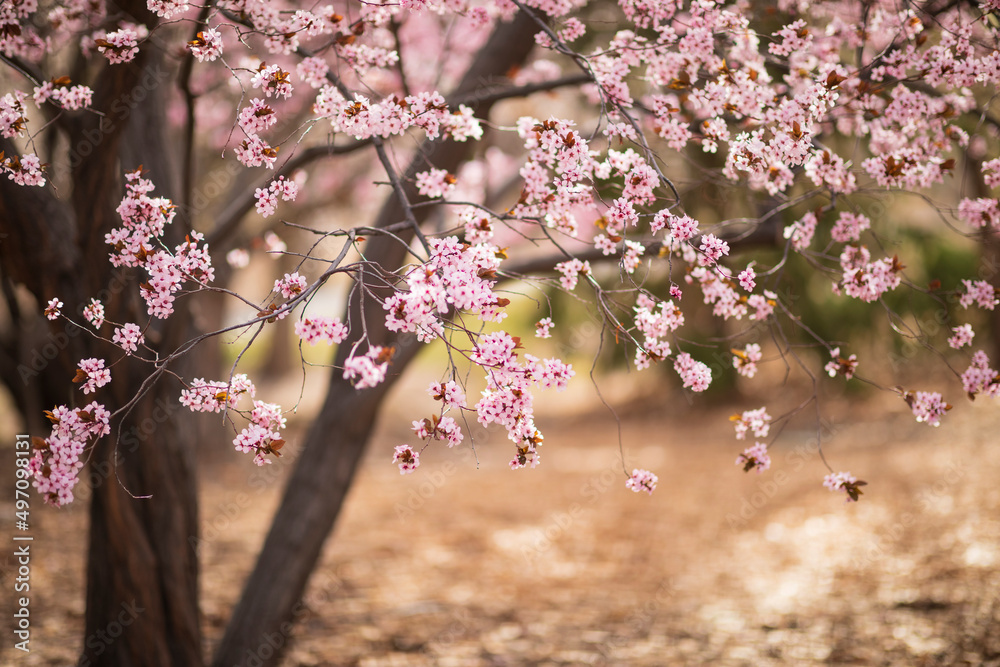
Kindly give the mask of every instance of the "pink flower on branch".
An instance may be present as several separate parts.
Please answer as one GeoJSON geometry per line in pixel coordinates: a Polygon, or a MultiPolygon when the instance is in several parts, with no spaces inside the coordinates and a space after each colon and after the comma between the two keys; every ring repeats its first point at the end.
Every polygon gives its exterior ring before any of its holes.
{"type": "Polygon", "coordinates": [[[829,474],[825,477],[823,485],[831,491],[834,492],[842,491],[847,495],[846,502],[857,502],[862,492],[860,488],[868,484],[864,481],[860,481],[848,472],[837,472],[829,474]]]}
{"type": "Polygon", "coordinates": [[[634,469],[630,477],[626,482],[626,487],[637,493],[644,491],[651,496],[658,482],[658,477],[650,471],[639,469],[634,469]]]}

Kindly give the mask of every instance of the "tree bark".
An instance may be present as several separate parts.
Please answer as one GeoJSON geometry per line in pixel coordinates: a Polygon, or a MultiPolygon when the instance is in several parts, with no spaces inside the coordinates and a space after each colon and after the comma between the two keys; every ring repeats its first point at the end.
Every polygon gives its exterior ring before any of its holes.
{"type": "MultiPolygon", "coordinates": [[[[396,351],[386,382],[375,388],[358,392],[336,372],[332,375],[323,409],[306,436],[305,443],[254,570],[250,576],[212,663],[217,667],[275,665],[288,644],[294,616],[302,610],[302,597],[323,545],[334,526],[374,425],[385,393],[420,348],[412,335],[397,336],[383,328],[385,314],[377,300],[363,295],[379,290],[380,280],[367,272],[350,295],[346,320],[352,324],[352,338],[341,344],[334,364],[340,365],[361,333],[360,322],[365,321],[367,338],[372,345],[395,345],[396,351]]],[[[531,50],[538,24],[520,12],[511,23],[499,25],[451,97],[467,96],[504,78],[509,69],[524,62],[531,50]]],[[[468,156],[473,146],[451,142],[426,142],[406,172],[407,195],[413,201],[417,196],[412,184],[414,174],[430,165],[452,171],[468,156]]],[[[389,271],[406,260],[406,247],[390,237],[374,235],[365,248],[365,258],[389,271]]],[[[382,227],[405,219],[403,206],[393,194],[382,208],[375,226],[382,227]]],[[[430,213],[425,206],[414,212],[419,223],[430,213]]],[[[476,107],[477,116],[487,115],[491,101],[476,107]]],[[[413,235],[402,235],[408,242],[413,235]]]]}
{"type": "MultiPolygon", "coordinates": [[[[122,223],[115,210],[124,192],[122,174],[143,164],[151,172],[159,194],[170,196],[172,176],[162,121],[156,117],[165,107],[162,91],[170,79],[154,40],[149,40],[132,63],[104,66],[94,83],[93,111],[62,114],[53,128],[64,133],[70,153],[48,159],[53,163],[68,159],[72,189],[69,203],[57,201],[52,185],[28,189],[0,179],[0,255],[5,283],[22,285],[33,294],[38,307],[17,315],[2,358],[3,379],[29,416],[60,403],[82,408],[94,398],[114,412],[140,394],[150,366],[130,359],[114,364],[112,383],[92,396],[82,396],[70,383],[80,358],[99,357],[111,362],[121,358],[121,350],[66,321],[47,322],[39,311],[54,296],[66,302],[63,311],[79,322],[82,308],[93,296],[104,303],[109,322],[144,322],[146,309],[136,289],[138,272],[112,269],[103,235],[122,223]]],[[[191,458],[192,444],[181,424],[176,383],[161,383],[145,394],[111,434],[86,450],[87,466],[81,473],[81,484],[91,487],[91,520],[87,570],[86,613],[81,665],[123,666],[203,665],[199,628],[197,562],[190,544],[197,535],[197,498],[191,458]]],[[[183,300],[178,300],[174,319],[164,327],[157,323],[146,332],[148,345],[169,351],[189,329],[183,300]]],[[[154,19],[143,0],[123,0],[110,9],[152,27],[154,19]]],[[[33,433],[44,437],[48,428],[29,419],[33,433]]],[[[111,324],[104,324],[99,335],[110,339],[111,324]]],[[[182,224],[168,233],[183,238],[182,224]]]]}

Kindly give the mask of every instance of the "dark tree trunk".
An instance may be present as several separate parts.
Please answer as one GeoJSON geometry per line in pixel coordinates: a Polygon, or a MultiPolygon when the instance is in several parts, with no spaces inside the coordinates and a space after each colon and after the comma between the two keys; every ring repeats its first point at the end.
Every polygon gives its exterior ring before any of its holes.
{"type": "MultiPolygon", "coordinates": [[[[88,463],[80,482],[91,486],[91,521],[87,571],[87,602],[81,664],[117,666],[202,665],[196,556],[189,545],[197,535],[197,501],[191,454],[193,444],[182,426],[177,384],[167,382],[147,390],[111,434],[86,451],[88,463]]],[[[161,117],[169,75],[162,65],[162,54],[151,39],[131,64],[105,66],[94,83],[93,111],[63,114],[53,122],[54,131],[62,133],[67,144],[72,190],[69,203],[57,201],[52,184],[42,188],[25,188],[0,180],[0,230],[5,234],[0,253],[8,307],[15,307],[8,287],[18,283],[31,291],[40,307],[55,296],[66,302],[63,311],[79,322],[82,307],[93,297],[104,303],[108,320],[118,323],[146,321],[145,306],[138,293],[138,272],[112,269],[103,235],[122,223],[115,210],[124,192],[122,174],[143,164],[157,184],[157,194],[171,195],[173,177],[161,117]]],[[[0,372],[27,415],[37,415],[57,404],[81,406],[96,398],[113,412],[141,394],[151,367],[131,360],[114,365],[112,383],[93,396],[82,396],[71,382],[79,359],[94,356],[115,362],[122,351],[65,321],[47,322],[37,309],[29,313],[14,312],[10,339],[4,341],[0,372]]],[[[178,301],[174,318],[164,326],[157,322],[146,334],[148,345],[169,351],[189,331],[183,299],[178,301]]],[[[109,10],[153,25],[144,0],[125,0],[109,10]]],[[[33,435],[47,436],[47,427],[28,419],[33,435]]],[[[183,222],[168,233],[184,238],[183,222]]],[[[105,324],[100,335],[110,339],[111,324],[105,324]]]]}
{"type": "MultiPolygon", "coordinates": [[[[275,665],[287,645],[294,616],[301,611],[302,597],[309,577],[319,558],[323,544],[334,526],[357,467],[373,429],[384,394],[420,348],[412,334],[399,337],[383,329],[384,311],[375,299],[362,297],[363,292],[377,291],[380,281],[368,274],[360,279],[365,287],[353,289],[347,309],[354,339],[360,336],[362,318],[366,323],[368,338],[373,345],[395,345],[396,351],[387,381],[376,388],[359,392],[334,371],[322,411],[307,434],[305,444],[254,570],[248,581],[212,663],[217,667],[275,665]]],[[[510,69],[524,62],[533,45],[533,34],[539,29],[532,19],[520,13],[512,23],[499,26],[452,96],[470,95],[503,80],[510,69]]],[[[431,165],[452,171],[467,157],[473,146],[451,142],[434,142],[425,144],[407,172],[409,184],[415,173],[431,165]]],[[[406,250],[399,242],[384,236],[373,236],[364,251],[369,262],[390,270],[404,262],[406,250]]],[[[391,195],[374,226],[386,226],[406,219],[399,200],[391,195]]],[[[341,344],[335,364],[341,365],[352,341],[341,344]]],[[[490,107],[484,102],[475,111],[485,117],[490,107]]],[[[407,188],[411,202],[418,197],[412,187],[407,188]]],[[[421,207],[418,222],[429,210],[421,207]]]]}

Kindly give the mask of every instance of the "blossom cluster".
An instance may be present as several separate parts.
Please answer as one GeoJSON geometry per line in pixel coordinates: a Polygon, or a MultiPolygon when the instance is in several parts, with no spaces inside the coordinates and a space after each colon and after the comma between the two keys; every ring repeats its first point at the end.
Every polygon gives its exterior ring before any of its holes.
{"type": "Polygon", "coordinates": [[[46,414],[53,427],[50,434],[46,439],[33,438],[34,453],[27,467],[33,478],[33,485],[48,503],[59,506],[72,502],[74,498],[73,490],[78,481],[78,475],[84,464],[81,458],[88,443],[110,433],[110,413],[104,405],[95,401],[81,408],[71,408],[62,404],[46,414]]]}
{"type": "Polygon", "coordinates": [[[165,227],[175,219],[175,207],[167,198],[147,196],[155,186],[137,170],[126,174],[126,194],[117,210],[124,225],[105,234],[105,242],[113,248],[110,258],[113,266],[143,267],[149,278],[140,286],[140,292],[147,305],[149,315],[163,319],[173,313],[173,302],[186,281],[193,282],[198,290],[214,280],[214,270],[206,245],[200,244],[204,235],[193,231],[171,253],[162,243],[165,227]]]}

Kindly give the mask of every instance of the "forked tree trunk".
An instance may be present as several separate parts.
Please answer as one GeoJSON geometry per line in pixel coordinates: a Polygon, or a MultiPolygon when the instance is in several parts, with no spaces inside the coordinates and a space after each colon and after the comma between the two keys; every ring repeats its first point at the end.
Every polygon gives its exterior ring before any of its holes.
{"type": "MultiPolygon", "coordinates": [[[[145,393],[115,431],[87,452],[88,466],[81,472],[82,483],[91,485],[91,522],[88,554],[85,629],[80,664],[125,667],[182,665],[196,667],[202,664],[196,558],[189,545],[197,535],[197,498],[190,453],[194,443],[182,427],[177,383],[166,382],[145,393]]],[[[5,235],[0,250],[4,280],[27,287],[40,305],[56,296],[67,304],[63,310],[79,322],[82,307],[93,297],[104,302],[108,320],[118,323],[145,321],[145,308],[137,290],[136,271],[114,271],[110,265],[104,234],[122,223],[115,210],[124,192],[122,172],[144,165],[157,184],[157,194],[171,195],[170,151],[164,139],[164,88],[172,82],[153,38],[132,63],[105,66],[94,83],[93,111],[61,114],[52,124],[68,146],[72,191],[70,203],[58,200],[53,187],[25,188],[0,179],[0,229],[5,235]]],[[[12,324],[19,334],[16,344],[4,345],[1,372],[28,415],[61,403],[80,408],[96,398],[113,412],[138,395],[150,366],[130,360],[114,364],[111,383],[93,396],[84,396],[70,383],[80,358],[99,357],[114,362],[122,351],[63,321],[47,322],[37,313],[14,313],[12,324]]],[[[146,333],[148,344],[169,349],[189,333],[183,299],[167,326],[156,322],[146,333]]],[[[138,22],[153,22],[144,0],[123,0],[110,9],[117,15],[127,14],[138,22]]],[[[184,238],[183,222],[175,222],[168,234],[184,238]]],[[[29,419],[33,435],[45,436],[44,426],[29,419]]],[[[106,323],[100,333],[109,339],[111,325],[106,323]]]]}
{"type": "MultiPolygon", "coordinates": [[[[371,276],[363,276],[364,289],[354,289],[347,307],[355,341],[360,334],[362,317],[366,323],[368,338],[372,345],[395,345],[396,351],[387,381],[376,388],[358,392],[335,371],[321,412],[311,427],[261,553],[212,663],[217,667],[247,666],[256,667],[276,664],[288,644],[292,618],[299,610],[308,579],[318,561],[323,544],[332,530],[373,429],[384,394],[420,348],[411,334],[401,338],[383,329],[385,313],[375,299],[361,297],[362,291],[377,291],[381,281],[371,276]]],[[[520,13],[512,23],[499,25],[466,74],[452,97],[470,95],[503,80],[511,69],[522,64],[530,52],[538,27],[531,18],[520,13]]],[[[466,158],[473,146],[451,142],[434,142],[425,144],[407,172],[407,183],[412,183],[414,174],[430,165],[452,171],[466,158]]],[[[376,235],[370,239],[364,253],[369,263],[390,270],[401,265],[407,252],[396,240],[376,235]]],[[[405,219],[397,197],[390,195],[374,226],[385,226],[405,219]]],[[[341,365],[351,345],[350,339],[341,344],[335,363],[341,365]]],[[[490,105],[484,102],[475,111],[485,117],[490,105]]],[[[407,187],[411,200],[418,198],[412,187],[407,187]]],[[[428,212],[426,207],[419,209],[418,220],[428,212]]]]}

